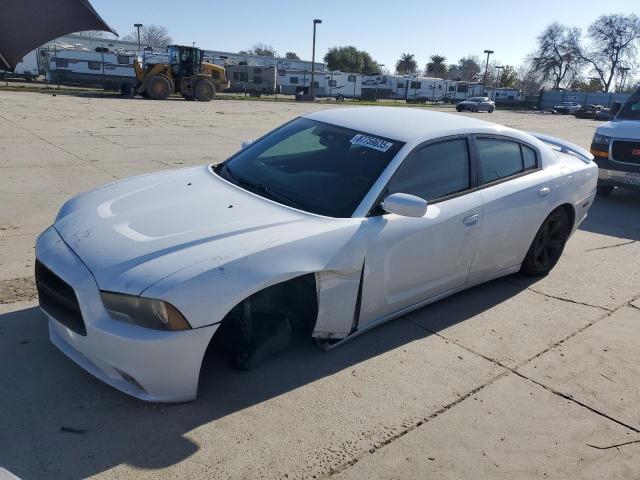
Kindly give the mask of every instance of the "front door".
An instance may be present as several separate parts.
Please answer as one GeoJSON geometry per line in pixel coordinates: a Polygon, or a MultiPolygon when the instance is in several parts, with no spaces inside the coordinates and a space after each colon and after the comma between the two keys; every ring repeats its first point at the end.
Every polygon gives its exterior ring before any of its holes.
{"type": "Polygon", "coordinates": [[[388,213],[370,217],[367,221],[367,244],[358,329],[416,304],[462,286],[466,280],[474,254],[483,219],[482,194],[471,190],[474,186],[468,140],[462,137],[429,144],[416,150],[405,159],[389,182],[385,196],[395,193],[409,193],[425,199],[430,203],[424,216],[420,218],[410,218],[388,213]]]}

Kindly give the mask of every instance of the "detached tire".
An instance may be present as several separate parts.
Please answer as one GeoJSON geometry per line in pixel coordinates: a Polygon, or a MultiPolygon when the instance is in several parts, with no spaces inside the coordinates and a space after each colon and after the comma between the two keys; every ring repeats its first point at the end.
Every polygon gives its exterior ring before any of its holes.
{"type": "Polygon", "coordinates": [[[170,94],[172,89],[170,81],[165,77],[161,75],[155,75],[147,82],[146,92],[149,98],[155,100],[164,100],[168,98],[170,94]]]}
{"type": "Polygon", "coordinates": [[[201,101],[205,101],[207,102],[212,100],[215,94],[215,88],[212,82],[205,79],[201,79],[196,82],[194,89],[194,96],[196,100],[201,101]]]}
{"type": "Polygon", "coordinates": [[[540,276],[545,275],[551,271],[558,261],[562,253],[570,232],[570,223],[569,216],[564,208],[558,208],[547,217],[538,231],[521,266],[521,273],[528,276],[540,276]]]}

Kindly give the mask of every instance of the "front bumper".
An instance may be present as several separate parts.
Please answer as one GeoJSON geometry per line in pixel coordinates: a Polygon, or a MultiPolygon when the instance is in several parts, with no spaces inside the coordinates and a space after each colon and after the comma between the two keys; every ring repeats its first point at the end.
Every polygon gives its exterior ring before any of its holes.
{"type": "Polygon", "coordinates": [[[43,309],[48,318],[51,341],[64,353],[87,371],[106,383],[128,394],[143,400],[158,402],[176,402],[189,401],[196,398],[200,368],[207,347],[218,325],[177,332],[156,331],[113,320],[103,307],[97,285],[91,273],[71,249],[67,246],[54,228],[50,227],[38,238],[36,246],[36,258],[56,275],[73,288],[76,295],[86,330],[85,336],[65,326],[43,309]]]}

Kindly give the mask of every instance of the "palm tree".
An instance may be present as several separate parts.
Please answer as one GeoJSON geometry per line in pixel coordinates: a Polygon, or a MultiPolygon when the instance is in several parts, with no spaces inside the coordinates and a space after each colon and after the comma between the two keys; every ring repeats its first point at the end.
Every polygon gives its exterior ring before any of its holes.
{"type": "Polygon", "coordinates": [[[441,55],[435,54],[430,56],[430,62],[426,66],[425,72],[427,76],[439,78],[444,78],[447,72],[446,57],[441,55]]]}
{"type": "Polygon", "coordinates": [[[417,64],[414,54],[402,53],[400,59],[396,63],[395,69],[397,74],[411,74],[417,72],[417,64]]]}

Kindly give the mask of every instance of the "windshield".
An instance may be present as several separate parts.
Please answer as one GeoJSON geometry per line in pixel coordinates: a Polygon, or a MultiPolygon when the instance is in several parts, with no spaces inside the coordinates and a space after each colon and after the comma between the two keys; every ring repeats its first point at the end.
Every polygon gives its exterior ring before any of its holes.
{"type": "Polygon", "coordinates": [[[403,145],[398,141],[299,117],[246,148],[227,161],[217,166],[215,171],[224,178],[248,190],[286,205],[317,214],[340,218],[350,217],[378,177],[403,145]]]}
{"type": "Polygon", "coordinates": [[[631,96],[627,102],[623,106],[618,114],[616,118],[626,120],[640,120],[640,90],[631,96]]]}

